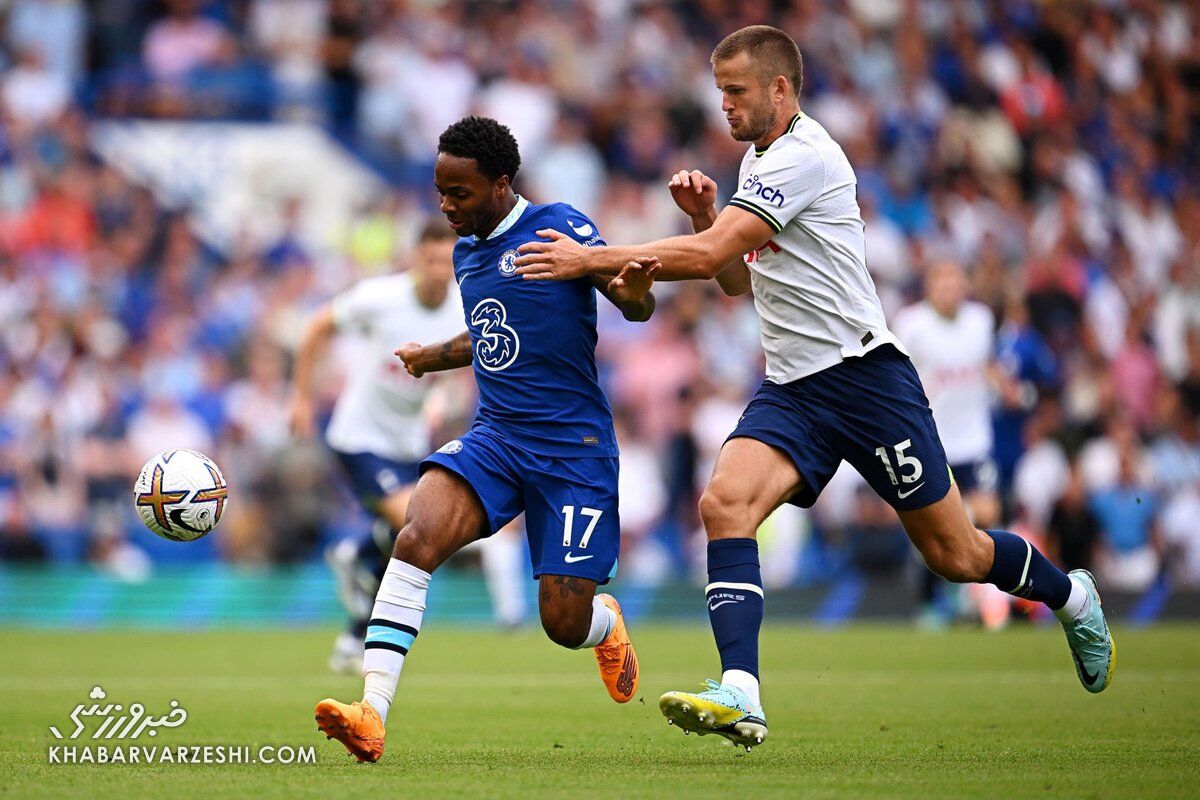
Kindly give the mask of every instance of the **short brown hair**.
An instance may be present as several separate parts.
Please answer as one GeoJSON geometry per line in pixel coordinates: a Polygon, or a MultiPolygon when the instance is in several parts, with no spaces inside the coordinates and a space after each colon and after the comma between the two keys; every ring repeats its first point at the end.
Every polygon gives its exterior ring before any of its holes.
{"type": "Polygon", "coordinates": [[[794,40],[785,31],[764,24],[745,27],[726,36],[715,48],[710,59],[713,64],[730,59],[743,52],[748,53],[762,71],[764,85],[779,74],[785,77],[798,98],[803,84],[803,63],[800,51],[794,40]]]}
{"type": "Polygon", "coordinates": [[[422,225],[417,238],[419,245],[429,241],[436,241],[452,239],[457,239],[458,236],[443,217],[429,219],[422,225]]]}

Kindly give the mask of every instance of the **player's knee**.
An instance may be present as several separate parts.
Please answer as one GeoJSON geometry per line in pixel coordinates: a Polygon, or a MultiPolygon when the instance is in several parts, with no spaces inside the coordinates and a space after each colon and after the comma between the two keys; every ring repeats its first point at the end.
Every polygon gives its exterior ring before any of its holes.
{"type": "Polygon", "coordinates": [[[541,622],[544,630],[550,640],[559,645],[566,648],[576,648],[586,640],[590,626],[590,619],[571,614],[569,610],[558,606],[548,605],[542,605],[540,609],[541,622]]]}
{"type": "Polygon", "coordinates": [[[422,525],[414,520],[409,520],[397,535],[393,549],[393,557],[427,572],[432,573],[440,563],[440,556],[438,548],[434,543],[432,536],[422,529],[422,525]]]}
{"type": "Polygon", "coordinates": [[[740,498],[725,485],[713,481],[702,493],[699,503],[699,511],[702,521],[710,539],[733,535],[742,535],[739,530],[749,517],[749,504],[746,498],[740,498]]]}

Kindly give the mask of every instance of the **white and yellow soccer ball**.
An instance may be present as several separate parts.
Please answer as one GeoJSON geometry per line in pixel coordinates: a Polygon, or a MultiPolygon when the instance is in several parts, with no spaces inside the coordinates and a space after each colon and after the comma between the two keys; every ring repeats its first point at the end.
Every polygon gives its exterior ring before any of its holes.
{"type": "Polygon", "coordinates": [[[203,453],[186,449],[164,450],[147,461],[135,482],[134,495],[136,510],[146,527],[159,536],[172,541],[191,541],[205,536],[215,528],[226,508],[228,488],[223,475],[215,463],[203,453]]]}

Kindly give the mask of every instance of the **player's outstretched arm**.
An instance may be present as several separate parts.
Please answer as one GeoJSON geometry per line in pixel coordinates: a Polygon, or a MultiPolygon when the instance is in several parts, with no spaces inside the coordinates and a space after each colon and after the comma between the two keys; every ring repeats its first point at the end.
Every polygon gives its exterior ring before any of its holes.
{"type": "Polygon", "coordinates": [[[656,256],[660,263],[659,280],[711,279],[722,273],[732,260],[763,245],[774,235],[771,227],[756,215],[735,207],[726,207],[716,218],[709,229],[695,234],[664,239],[642,245],[581,248],[562,234],[551,230],[537,231],[538,235],[552,241],[527,243],[518,248],[517,273],[531,280],[564,280],[598,274],[619,274],[627,263],[648,256],[656,256]]]}
{"type": "Polygon", "coordinates": [[[618,276],[610,279],[605,276],[593,276],[592,280],[596,288],[600,292],[621,311],[626,320],[634,322],[644,322],[651,318],[656,306],[655,296],[650,291],[659,268],[656,258],[650,257],[632,261],[626,264],[618,276]]]}
{"type": "Polygon", "coordinates": [[[417,343],[406,343],[395,350],[394,354],[401,359],[410,375],[416,378],[422,377],[425,373],[449,370],[468,366],[472,363],[473,355],[469,332],[465,331],[453,338],[439,343],[423,346],[417,343]]]}
{"type": "Polygon", "coordinates": [[[337,330],[331,306],[327,304],[312,315],[306,327],[296,352],[293,372],[294,390],[289,410],[289,420],[292,431],[297,436],[308,438],[314,434],[312,392],[313,374],[319,357],[326,344],[337,330]]]}

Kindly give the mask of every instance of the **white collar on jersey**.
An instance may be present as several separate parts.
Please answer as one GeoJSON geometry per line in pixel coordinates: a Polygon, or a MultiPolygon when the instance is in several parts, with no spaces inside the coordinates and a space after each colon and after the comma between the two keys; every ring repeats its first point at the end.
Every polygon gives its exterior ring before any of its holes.
{"type": "MultiPolygon", "coordinates": [[[[517,222],[529,205],[529,202],[520,195],[516,195],[517,203],[510,212],[485,239],[489,240],[504,234],[517,222]]],[[[476,242],[480,241],[478,236],[475,237],[476,242]]]]}

